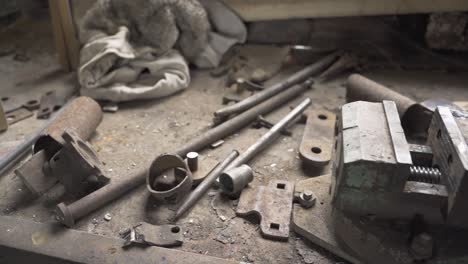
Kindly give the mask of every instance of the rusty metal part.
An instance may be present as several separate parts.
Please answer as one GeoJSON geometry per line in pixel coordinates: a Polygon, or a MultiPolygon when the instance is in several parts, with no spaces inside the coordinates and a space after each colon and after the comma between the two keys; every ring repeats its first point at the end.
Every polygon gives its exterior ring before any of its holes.
{"type": "Polygon", "coordinates": [[[66,192],[72,196],[79,197],[86,193],[91,189],[96,189],[108,183],[110,179],[104,175],[102,169],[103,165],[90,144],[80,139],[78,135],[72,131],[66,130],[62,136],[65,141],[63,148],[52,157],[48,164],[48,169],[47,170],[50,176],[57,178],[61,184],[65,187],[66,192]]]}
{"type": "MultiPolygon", "coordinates": [[[[254,107],[243,113],[195,138],[173,152],[183,157],[189,152],[194,151],[199,151],[213,143],[234,133],[253,122],[259,115],[265,114],[277,109],[285,103],[296,97],[305,91],[310,88],[310,83],[305,83],[293,87],[254,107]]],[[[70,226],[74,224],[76,220],[82,217],[125,194],[131,190],[145,183],[147,172],[146,168],[135,172],[119,181],[115,181],[69,205],[62,204],[58,206],[57,211],[59,215],[66,215],[65,219],[71,220],[65,222],[70,226]]]]}
{"type": "Polygon", "coordinates": [[[241,193],[243,189],[247,187],[250,182],[252,182],[254,177],[252,168],[245,164],[238,167],[229,169],[222,173],[219,179],[223,193],[224,193],[230,196],[237,196],[241,193]]]}
{"type": "Polygon", "coordinates": [[[462,110],[450,102],[449,101],[440,99],[430,100],[418,103],[412,99],[398,93],[359,74],[354,74],[349,77],[347,84],[347,102],[361,101],[380,102],[387,100],[393,101],[396,103],[403,127],[408,131],[412,132],[419,135],[425,135],[432,119],[432,116],[437,106],[447,106],[454,110],[462,110]]]}
{"type": "Polygon", "coordinates": [[[291,111],[283,118],[277,123],[265,134],[246,150],[233,162],[231,164],[228,168],[234,168],[245,164],[258,154],[260,152],[269,146],[274,141],[278,138],[283,130],[296,121],[309,106],[311,103],[311,99],[307,98],[291,111]]]}
{"type": "Polygon", "coordinates": [[[234,150],[215,168],[210,172],[208,176],[206,176],[205,180],[198,185],[186,198],[181,204],[177,210],[173,220],[176,220],[186,212],[208,191],[218,178],[221,174],[229,165],[234,159],[238,157],[239,153],[238,151],[234,150]]]}
{"type": "Polygon", "coordinates": [[[0,132],[6,131],[8,128],[8,124],[4,110],[1,101],[0,102],[0,132]]]}
{"type": "Polygon", "coordinates": [[[324,110],[310,110],[307,114],[307,119],[302,140],[299,149],[299,153],[302,160],[308,165],[316,167],[322,167],[328,165],[332,157],[334,143],[336,116],[334,113],[324,110]]]}
{"type": "Polygon", "coordinates": [[[189,193],[193,182],[191,172],[184,160],[177,155],[164,154],[154,160],[149,170],[146,186],[151,195],[157,199],[164,201],[175,200],[176,204],[178,202],[189,193]]]}
{"type": "Polygon", "coordinates": [[[144,264],[157,263],[202,264],[234,264],[239,262],[208,256],[201,254],[190,253],[184,251],[159,247],[152,247],[128,249],[121,248],[123,240],[119,238],[107,237],[76,230],[65,229],[52,223],[41,223],[5,216],[0,216],[0,228],[6,234],[15,234],[0,236],[0,245],[2,249],[2,262],[7,263],[20,263],[25,261],[25,257],[32,260],[36,263],[77,263],[100,264],[131,263],[140,263],[144,264]]]}
{"type": "Polygon", "coordinates": [[[199,167],[196,171],[192,171],[193,185],[194,186],[196,186],[202,182],[207,176],[219,163],[216,159],[211,158],[207,156],[201,156],[200,159],[199,163],[199,167]]]}
{"type": "Polygon", "coordinates": [[[59,89],[52,91],[47,92],[41,97],[39,109],[37,116],[38,119],[48,119],[53,112],[57,111],[66,104],[68,100],[72,98],[76,91],[76,87],[72,86],[64,86],[59,89]]]}
{"type": "MultiPolygon", "coordinates": [[[[263,116],[259,116],[256,121],[252,124],[252,127],[257,128],[255,129],[266,128],[271,129],[274,125],[273,123],[269,121],[265,118],[263,116]]],[[[285,129],[283,130],[281,130],[281,134],[287,136],[292,136],[292,133],[289,131],[285,129]]]]}
{"type": "Polygon", "coordinates": [[[304,207],[300,204],[294,204],[292,219],[292,230],[309,241],[350,262],[356,264],[362,263],[343,245],[339,241],[336,237],[335,230],[333,224],[331,213],[333,209],[332,202],[332,198],[329,192],[331,181],[331,175],[324,175],[300,181],[295,186],[295,192],[298,193],[313,189],[318,201],[314,207],[309,209],[304,207]]]}
{"type": "Polygon", "coordinates": [[[124,248],[134,245],[154,246],[161,247],[174,247],[179,246],[183,244],[183,234],[182,230],[179,226],[173,225],[165,225],[157,226],[142,222],[127,230],[120,235],[125,241],[123,245],[124,248]]]}
{"type": "Polygon", "coordinates": [[[33,113],[25,108],[20,108],[18,109],[13,111],[6,114],[6,119],[8,123],[8,125],[11,125],[33,116],[33,113]]]}
{"type": "Polygon", "coordinates": [[[199,164],[198,166],[199,160],[198,162],[199,157],[199,153],[195,152],[189,152],[188,154],[187,152],[186,159],[188,167],[192,173],[197,171],[198,169],[199,164]]]}
{"type": "Polygon", "coordinates": [[[25,164],[16,170],[15,169],[15,174],[20,178],[23,183],[35,198],[39,197],[50,189],[57,184],[58,180],[57,178],[50,175],[46,175],[44,171],[44,166],[48,161],[48,157],[45,151],[41,150],[24,163],[25,164]]]}
{"type": "Polygon", "coordinates": [[[248,188],[243,191],[240,197],[237,209],[236,210],[236,214],[240,216],[245,216],[255,214],[260,217],[260,229],[263,236],[269,239],[288,240],[289,237],[290,223],[294,193],[294,184],[287,181],[271,181],[268,186],[261,186],[257,188],[248,188]]]}
{"type": "Polygon", "coordinates": [[[219,118],[222,117],[227,117],[231,115],[240,113],[254,106],[283,91],[296,84],[303,82],[312,76],[321,72],[329,66],[336,60],[339,55],[338,53],[334,53],[329,55],[315,63],[294,74],[285,80],[282,81],[236,104],[226,107],[215,112],[215,117],[219,118]]]}
{"type": "Polygon", "coordinates": [[[95,131],[102,119],[102,113],[101,108],[97,102],[88,97],[78,97],[69,103],[60,113],[48,126],[44,131],[42,136],[36,142],[33,149],[35,153],[44,148],[48,154],[52,156],[58,151],[65,142],[62,136],[65,130],[74,131],[82,140],[88,140],[95,131]]]}

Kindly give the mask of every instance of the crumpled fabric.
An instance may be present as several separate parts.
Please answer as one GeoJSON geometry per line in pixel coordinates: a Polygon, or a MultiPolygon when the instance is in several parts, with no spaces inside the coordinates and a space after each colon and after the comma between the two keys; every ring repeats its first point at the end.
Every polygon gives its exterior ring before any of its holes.
{"type": "MultiPolygon", "coordinates": [[[[156,51],[149,46],[143,47],[134,46],[130,41],[131,33],[127,27],[122,26],[115,35],[107,36],[96,36],[82,48],[80,56],[80,66],[78,70],[78,79],[81,86],[81,94],[99,100],[105,100],[119,102],[141,99],[154,99],[172,95],[187,88],[190,83],[190,74],[188,64],[184,58],[177,50],[173,49],[161,56],[155,57],[156,51]]],[[[235,44],[245,42],[247,37],[247,30],[241,19],[223,3],[218,0],[199,0],[205,8],[209,16],[213,31],[209,35],[209,42],[206,48],[193,62],[198,68],[213,68],[219,65],[224,54],[235,44]]]]}
{"type": "Polygon", "coordinates": [[[165,54],[159,57],[154,57],[152,47],[144,47],[136,49],[129,43],[129,30],[125,27],[121,27],[118,33],[112,36],[97,39],[90,43],[84,46],[81,52],[81,59],[84,62],[78,71],[78,78],[81,85],[81,94],[99,100],[107,100],[115,102],[129,101],[140,99],[150,99],[159,98],[171,95],[187,88],[190,82],[190,77],[189,68],[187,63],[179,52],[175,50],[171,50],[165,54]]]}

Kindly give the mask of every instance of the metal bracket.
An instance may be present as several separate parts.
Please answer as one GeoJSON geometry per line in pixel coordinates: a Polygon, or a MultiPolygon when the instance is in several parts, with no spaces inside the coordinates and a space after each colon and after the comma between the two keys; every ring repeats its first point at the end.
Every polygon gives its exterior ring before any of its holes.
{"type": "Polygon", "coordinates": [[[247,188],[242,192],[236,212],[240,216],[245,216],[253,214],[257,214],[260,218],[260,230],[265,238],[281,240],[288,240],[289,236],[290,224],[294,194],[294,184],[287,181],[273,181],[267,186],[262,186],[254,189],[252,188],[247,188]]]}
{"type": "Polygon", "coordinates": [[[307,121],[299,151],[301,159],[309,165],[316,167],[322,167],[328,165],[331,159],[334,142],[334,135],[336,120],[336,115],[326,110],[310,110],[307,115],[307,121]]]}
{"type": "Polygon", "coordinates": [[[142,222],[137,225],[133,227],[128,229],[121,233],[121,237],[125,240],[123,247],[128,247],[134,245],[143,245],[163,247],[173,247],[182,245],[183,241],[183,233],[180,227],[175,225],[165,225],[157,226],[142,222]]]}

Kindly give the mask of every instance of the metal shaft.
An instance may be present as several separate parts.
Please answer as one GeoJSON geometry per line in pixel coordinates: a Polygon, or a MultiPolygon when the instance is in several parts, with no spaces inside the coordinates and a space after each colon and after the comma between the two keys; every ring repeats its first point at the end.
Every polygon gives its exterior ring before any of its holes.
{"type": "Polygon", "coordinates": [[[360,101],[381,102],[384,100],[388,100],[396,102],[397,107],[400,117],[402,117],[410,107],[416,104],[415,101],[392,90],[361,75],[357,74],[354,74],[349,77],[347,84],[347,101],[349,102],[360,101]]]}
{"type": "Polygon", "coordinates": [[[242,112],[258,104],[279,93],[296,84],[303,82],[312,76],[320,73],[330,66],[335,60],[339,57],[340,53],[336,52],[330,55],[329,55],[315,63],[310,65],[286,79],[248,98],[235,104],[221,109],[215,112],[215,116],[218,118],[222,118],[225,117],[242,112]]]}
{"type": "Polygon", "coordinates": [[[226,159],[212,170],[205,179],[205,180],[198,185],[196,189],[191,192],[188,196],[181,204],[179,208],[178,208],[174,217],[174,220],[177,220],[181,216],[188,210],[193,207],[198,200],[208,191],[217,179],[229,165],[231,162],[239,156],[239,151],[233,150],[226,159]]]}
{"type": "MultiPolygon", "coordinates": [[[[210,130],[202,135],[187,143],[174,152],[184,158],[188,152],[201,150],[212,143],[234,133],[253,122],[259,116],[271,112],[292,99],[296,97],[308,89],[312,82],[307,82],[293,87],[262,103],[237,116],[230,120],[210,130]]],[[[109,184],[98,190],[69,205],[61,204],[57,207],[58,220],[68,226],[72,226],[76,220],[84,216],[110,202],[116,199],[133,189],[145,183],[149,165],[134,174],[127,177],[123,180],[109,184]]]]}
{"type": "Polygon", "coordinates": [[[295,108],[285,117],[276,124],[265,134],[255,143],[239,156],[236,160],[232,162],[229,168],[235,168],[246,163],[263,150],[267,147],[275,140],[281,135],[281,131],[289,125],[299,117],[307,108],[311,103],[311,99],[308,98],[295,108]]]}

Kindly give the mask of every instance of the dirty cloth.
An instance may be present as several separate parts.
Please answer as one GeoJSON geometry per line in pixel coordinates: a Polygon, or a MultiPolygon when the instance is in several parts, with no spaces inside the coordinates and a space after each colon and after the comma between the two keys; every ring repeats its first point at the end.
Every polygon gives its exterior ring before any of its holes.
{"type": "MultiPolygon", "coordinates": [[[[137,47],[130,42],[130,34],[132,34],[127,27],[122,26],[115,35],[96,38],[83,46],[80,56],[80,66],[78,70],[78,79],[81,86],[81,94],[99,100],[107,100],[115,102],[120,102],[141,99],[154,99],[171,95],[187,88],[190,83],[190,76],[188,64],[184,58],[177,50],[173,49],[159,57],[154,57],[155,51],[152,47],[137,47]]],[[[210,34],[209,44],[194,62],[198,68],[209,68],[218,66],[224,54],[235,44],[245,42],[247,35],[247,30],[239,17],[218,0],[203,0],[199,2],[206,8],[213,30],[210,34]]]]}

